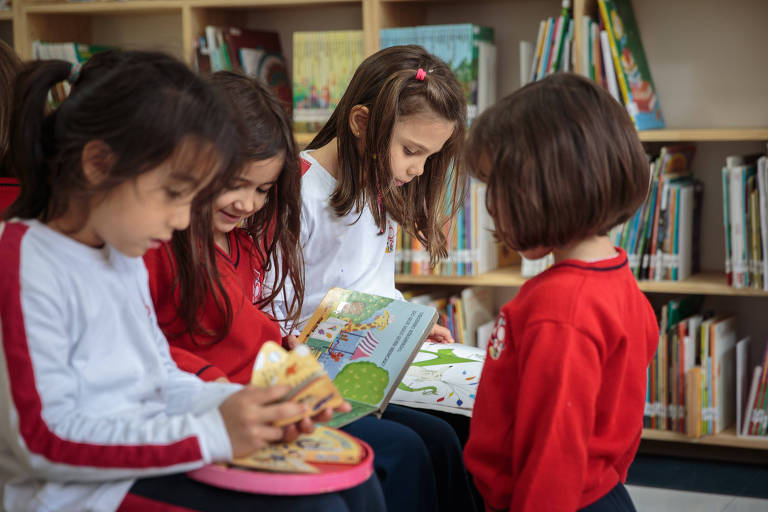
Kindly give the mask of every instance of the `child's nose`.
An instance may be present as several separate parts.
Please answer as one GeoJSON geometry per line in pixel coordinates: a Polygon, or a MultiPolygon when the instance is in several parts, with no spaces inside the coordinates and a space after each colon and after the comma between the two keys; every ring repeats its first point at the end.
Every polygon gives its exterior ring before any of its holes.
{"type": "Polygon", "coordinates": [[[178,231],[186,229],[189,226],[190,220],[191,205],[185,205],[175,211],[171,219],[171,228],[178,231]]]}

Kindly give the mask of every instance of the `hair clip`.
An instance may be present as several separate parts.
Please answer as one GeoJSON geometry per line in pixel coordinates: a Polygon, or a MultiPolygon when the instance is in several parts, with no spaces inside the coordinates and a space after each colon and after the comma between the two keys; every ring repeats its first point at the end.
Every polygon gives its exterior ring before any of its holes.
{"type": "Polygon", "coordinates": [[[425,77],[426,77],[426,73],[422,68],[418,68],[415,78],[420,81],[424,81],[425,77]]]}
{"type": "Polygon", "coordinates": [[[79,78],[82,66],[82,62],[77,62],[72,65],[69,76],[68,76],[67,80],[70,84],[74,84],[79,78]]]}

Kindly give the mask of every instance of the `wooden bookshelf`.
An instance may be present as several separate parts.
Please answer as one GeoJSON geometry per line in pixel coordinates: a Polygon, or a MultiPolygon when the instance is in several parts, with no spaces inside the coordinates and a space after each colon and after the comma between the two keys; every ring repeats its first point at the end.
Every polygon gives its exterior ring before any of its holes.
{"type": "MultiPolygon", "coordinates": [[[[694,275],[683,281],[638,281],[639,288],[645,292],[677,294],[692,294],[730,296],[768,297],[768,291],[749,288],[735,288],[727,285],[724,274],[713,272],[705,272],[694,275]]],[[[466,286],[517,287],[521,286],[527,279],[521,275],[519,266],[514,266],[494,270],[486,273],[474,276],[413,275],[396,274],[396,283],[405,285],[466,286]]]]}
{"type": "MultiPolygon", "coordinates": [[[[167,50],[192,64],[194,40],[208,24],[227,24],[277,30],[290,64],[292,31],[301,30],[363,29],[366,55],[377,50],[380,28],[412,25],[469,22],[494,27],[498,50],[498,98],[513,92],[519,85],[518,44],[520,40],[535,41],[539,20],[558,13],[561,0],[512,1],[488,0],[469,2],[458,0],[110,0],[86,2],[14,0],[13,11],[0,11],[0,38],[13,36],[15,48],[25,60],[31,57],[31,42],[35,39],[75,42],[167,50]]],[[[702,223],[711,228],[702,234],[702,267],[722,269],[722,205],[718,197],[720,169],[726,154],[743,154],[763,150],[768,139],[768,96],[758,84],[768,83],[768,67],[750,65],[761,60],[762,21],[768,16],[766,0],[740,0],[738,7],[726,2],[634,0],[634,9],[667,125],[700,127],[642,131],[638,135],[643,142],[698,142],[696,176],[706,181],[702,223]]],[[[737,304],[735,311],[749,323],[753,339],[765,339],[767,326],[762,312],[768,292],[727,287],[723,273],[704,272],[681,282],[638,282],[641,289],[649,293],[707,295],[719,308],[737,304]]],[[[396,275],[397,285],[519,287],[526,281],[518,267],[508,267],[473,276],[396,275]]],[[[695,439],[669,432],[646,430],[643,439],[768,451],[768,440],[736,437],[733,432],[695,439]]],[[[574,18],[597,15],[597,0],[572,0],[574,18]]],[[[582,40],[581,23],[574,23],[574,54],[578,53],[582,40]]],[[[305,147],[316,134],[296,133],[298,146],[305,147]]]]}
{"type": "Polygon", "coordinates": [[[665,441],[697,444],[705,446],[716,446],[751,449],[768,450],[768,437],[762,438],[754,436],[750,437],[744,437],[736,435],[735,428],[732,427],[719,434],[706,435],[699,438],[692,438],[680,433],[668,431],[664,431],[652,429],[643,429],[642,436],[643,440],[665,441]]]}
{"type": "Polygon", "coordinates": [[[698,142],[711,141],[716,142],[721,141],[725,142],[730,141],[768,141],[768,128],[727,128],[723,129],[675,129],[647,130],[638,132],[640,139],[645,142],[664,142],[681,141],[698,142]]]}

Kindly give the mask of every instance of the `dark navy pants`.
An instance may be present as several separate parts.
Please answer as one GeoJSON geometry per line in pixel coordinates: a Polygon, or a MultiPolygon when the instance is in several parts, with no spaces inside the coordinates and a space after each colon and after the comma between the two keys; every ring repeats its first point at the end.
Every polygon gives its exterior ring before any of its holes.
{"type": "Polygon", "coordinates": [[[581,509],[580,512],[637,512],[626,489],[620,481],[609,493],[590,505],[581,509]]]}
{"type": "Polygon", "coordinates": [[[462,448],[454,429],[444,420],[414,409],[390,404],[381,419],[370,416],[361,419],[341,429],[369,443],[375,451],[374,465],[380,480],[388,510],[395,512],[429,512],[433,511],[448,512],[472,512],[476,510],[462,456],[462,448]]]}

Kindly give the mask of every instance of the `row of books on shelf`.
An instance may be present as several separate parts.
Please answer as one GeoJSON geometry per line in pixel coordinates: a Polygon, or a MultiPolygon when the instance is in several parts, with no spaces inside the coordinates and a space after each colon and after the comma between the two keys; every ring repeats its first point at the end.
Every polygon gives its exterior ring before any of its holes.
{"type": "Polygon", "coordinates": [[[751,342],[749,337],[739,339],[736,318],[729,314],[701,313],[702,297],[689,296],[669,301],[662,306],[659,313],[660,335],[658,347],[647,371],[647,390],[644,419],[644,428],[677,432],[693,437],[718,433],[735,424],[738,436],[768,436],[768,394],[766,390],[766,351],[761,365],[754,368],[748,389],[748,357],[751,342]]]}
{"type": "Polygon", "coordinates": [[[456,342],[461,344],[486,348],[489,339],[495,322],[496,314],[494,307],[494,298],[492,289],[485,287],[468,287],[457,293],[451,294],[441,291],[422,292],[414,290],[404,292],[404,297],[411,302],[433,307],[437,310],[439,317],[439,324],[448,328],[456,342]]]}
{"type": "MultiPolygon", "coordinates": [[[[364,57],[362,31],[325,31],[321,32],[293,32],[293,111],[294,127],[297,132],[317,132],[329,117],[340,100],[354,72],[364,57]]],[[[386,48],[398,45],[419,45],[440,58],[451,68],[464,89],[468,108],[467,117],[470,122],[485,108],[496,101],[496,51],[493,28],[469,24],[452,24],[389,28],[380,30],[380,48],[386,48]]]]}
{"type": "Polygon", "coordinates": [[[582,73],[609,91],[616,100],[624,105],[639,130],[664,128],[665,124],[657,94],[643,48],[633,10],[631,0],[598,0],[598,13],[597,17],[585,16],[581,18],[581,47],[574,52],[574,22],[570,8],[570,0],[563,0],[559,17],[550,17],[540,22],[536,44],[524,41],[520,44],[521,83],[533,82],[557,71],[570,71],[575,69],[574,62],[578,62],[582,73]]]}
{"type": "MultiPolygon", "coordinates": [[[[396,244],[396,274],[423,275],[467,276],[480,274],[496,268],[499,264],[499,248],[493,237],[493,221],[485,206],[486,185],[473,179],[467,185],[464,203],[446,229],[448,244],[448,256],[434,267],[430,266],[429,254],[418,240],[402,230],[398,229],[396,244]]],[[[501,261],[502,265],[510,264],[509,259],[515,256],[506,251],[501,261]]]]}
{"type": "Polygon", "coordinates": [[[380,49],[402,45],[419,45],[445,62],[452,70],[463,88],[467,104],[467,119],[470,123],[481,112],[496,101],[496,48],[494,40],[494,30],[490,27],[471,24],[448,24],[390,28],[380,29],[380,49]]]}
{"type": "Polygon", "coordinates": [[[270,86],[289,112],[292,105],[291,82],[282,50],[278,33],[273,31],[253,30],[237,27],[206,26],[204,35],[200,35],[195,41],[195,59],[194,64],[197,71],[202,74],[224,70],[241,72],[250,76],[257,77],[270,86]]]}
{"type": "Polygon", "coordinates": [[[560,15],[556,17],[550,17],[540,22],[535,46],[531,47],[530,42],[524,42],[521,46],[521,83],[532,82],[559,71],[573,71],[572,54],[574,35],[574,22],[570,8],[570,0],[563,0],[560,15]]]}
{"type": "Polygon", "coordinates": [[[631,0],[598,0],[599,14],[595,20],[587,16],[582,19],[583,44],[581,49],[582,69],[583,73],[607,89],[615,99],[623,104],[634,121],[638,130],[655,129],[664,128],[665,124],[658,97],[646,58],[632,6],[631,0]]]}
{"type": "Polygon", "coordinates": [[[639,280],[683,280],[699,270],[699,235],[703,184],[692,177],[690,167],[695,151],[695,145],[686,144],[674,146],[663,146],[658,155],[650,157],[651,183],[647,199],[629,220],[611,230],[610,237],[615,246],[623,248],[628,255],[631,270],[639,280]]]}
{"type": "Polygon", "coordinates": [[[726,158],[726,164],[722,169],[723,214],[725,242],[725,271],[728,284],[738,288],[752,288],[768,290],[768,259],[766,255],[768,251],[768,158],[764,155],[752,155],[744,156],[734,155],[726,158]]]}

